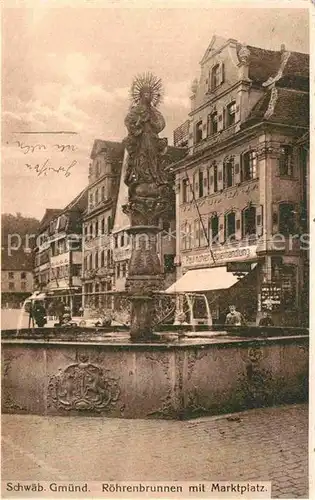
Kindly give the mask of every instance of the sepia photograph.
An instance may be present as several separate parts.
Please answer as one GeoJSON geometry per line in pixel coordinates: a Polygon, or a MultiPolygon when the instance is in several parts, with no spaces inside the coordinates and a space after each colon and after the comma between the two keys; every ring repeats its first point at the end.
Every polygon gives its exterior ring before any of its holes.
{"type": "Polygon", "coordinates": [[[1,341],[2,498],[147,498],[249,498],[310,498],[309,453],[310,163],[310,46],[311,4],[235,3],[140,5],[114,1],[5,1],[1,11],[2,37],[2,84],[1,341]]]}

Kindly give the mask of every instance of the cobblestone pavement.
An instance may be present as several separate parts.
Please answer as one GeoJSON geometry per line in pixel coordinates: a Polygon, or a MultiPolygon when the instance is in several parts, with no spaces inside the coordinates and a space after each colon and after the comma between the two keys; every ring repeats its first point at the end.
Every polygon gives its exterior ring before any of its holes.
{"type": "Polygon", "coordinates": [[[132,420],[83,417],[47,417],[23,415],[3,415],[2,420],[2,480],[83,481],[155,480],[208,481],[216,480],[239,481],[271,481],[273,498],[308,497],[308,405],[294,405],[282,407],[250,410],[230,416],[208,417],[187,421],[145,420],[132,420]]]}

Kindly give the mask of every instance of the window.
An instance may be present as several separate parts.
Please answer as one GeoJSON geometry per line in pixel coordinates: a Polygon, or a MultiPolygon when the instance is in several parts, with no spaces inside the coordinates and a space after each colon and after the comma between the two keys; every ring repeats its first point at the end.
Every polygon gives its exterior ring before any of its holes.
{"type": "Polygon", "coordinates": [[[216,111],[208,116],[208,128],[207,135],[212,135],[218,132],[218,114],[216,111]]]}
{"type": "Polygon", "coordinates": [[[246,181],[257,178],[257,153],[254,151],[250,151],[245,153],[242,155],[242,181],[246,181]]]}
{"type": "Polygon", "coordinates": [[[200,121],[196,124],[195,129],[195,143],[197,144],[202,141],[202,121],[200,121]]]}
{"type": "Polygon", "coordinates": [[[118,236],[116,235],[114,235],[114,248],[118,248],[118,236]]]}
{"type": "Polygon", "coordinates": [[[101,222],[101,234],[105,234],[105,219],[103,218],[101,222]]]}
{"type": "Polygon", "coordinates": [[[105,263],[105,252],[103,249],[101,252],[101,259],[100,266],[103,267],[104,267],[105,263]]]}
{"type": "Polygon", "coordinates": [[[219,230],[219,217],[217,216],[212,216],[209,221],[209,235],[211,239],[212,244],[216,243],[218,242],[219,230]]]}
{"type": "Polygon", "coordinates": [[[93,257],[91,253],[89,256],[89,268],[90,270],[93,269],[93,257]]]}
{"type": "Polygon", "coordinates": [[[234,160],[233,158],[224,162],[224,188],[228,188],[229,187],[234,186],[234,160]]]}
{"type": "Polygon", "coordinates": [[[95,235],[97,238],[99,230],[98,225],[98,219],[95,223],[95,235]]]}
{"type": "Polygon", "coordinates": [[[126,263],[122,263],[122,267],[121,265],[122,269],[121,271],[122,273],[122,277],[125,277],[126,275],[126,263]]]}
{"type": "Polygon", "coordinates": [[[101,196],[102,202],[105,198],[105,186],[102,186],[101,191],[101,196]]]}
{"type": "Polygon", "coordinates": [[[99,264],[98,259],[98,252],[95,252],[95,268],[97,269],[99,264]]]}
{"type": "Polygon", "coordinates": [[[194,245],[195,247],[199,247],[200,245],[200,221],[198,220],[194,222],[194,245]]]}
{"type": "Polygon", "coordinates": [[[93,205],[93,193],[90,193],[89,196],[89,203],[92,208],[93,205]]]}
{"type": "Polygon", "coordinates": [[[107,221],[107,230],[108,234],[109,234],[112,228],[112,223],[111,218],[112,217],[108,216],[107,221]]]}
{"type": "Polygon", "coordinates": [[[216,64],[212,69],[211,74],[211,89],[214,89],[218,87],[221,82],[221,77],[220,64],[216,64]]]}
{"type": "Polygon", "coordinates": [[[110,266],[111,264],[111,259],[112,261],[111,254],[111,250],[107,250],[107,266],[110,266]]]}
{"type": "Polygon", "coordinates": [[[98,189],[96,189],[95,194],[95,204],[96,206],[99,202],[99,193],[98,189]]]}
{"type": "Polygon", "coordinates": [[[226,108],[226,128],[235,124],[236,108],[236,104],[234,100],[233,102],[229,104],[226,108]]]}
{"type": "Polygon", "coordinates": [[[90,240],[93,236],[93,227],[91,223],[89,226],[89,238],[90,240]]]}
{"type": "Polygon", "coordinates": [[[208,173],[209,177],[208,182],[208,191],[209,193],[218,191],[218,171],[216,163],[214,162],[210,167],[208,173]]]}
{"type": "Polygon", "coordinates": [[[15,289],[15,285],[14,282],[9,282],[9,290],[14,290],[15,289]]]}
{"type": "Polygon", "coordinates": [[[204,173],[203,171],[199,171],[199,198],[204,196],[204,173]]]}
{"type": "Polygon", "coordinates": [[[14,279],[14,272],[9,272],[8,275],[9,279],[14,279]]]}
{"type": "Polygon", "coordinates": [[[165,254],[164,257],[164,270],[166,273],[170,273],[174,272],[175,268],[174,261],[175,255],[173,254],[165,254]]]}
{"type": "Polygon", "coordinates": [[[254,207],[249,207],[243,210],[243,237],[248,236],[255,234],[256,234],[256,208],[254,207]]]}
{"type": "Polygon", "coordinates": [[[187,178],[182,180],[182,202],[184,203],[188,202],[189,184],[189,182],[187,178]]]}
{"type": "Polygon", "coordinates": [[[292,147],[288,145],[284,145],[280,147],[279,166],[279,175],[282,176],[287,176],[291,177],[293,176],[293,172],[292,151],[292,147]]]}
{"type": "Polygon", "coordinates": [[[229,239],[230,241],[235,240],[236,225],[235,214],[234,212],[231,212],[225,216],[225,236],[226,240],[229,239]]]}
{"type": "Polygon", "coordinates": [[[294,205],[290,203],[280,203],[279,206],[279,230],[280,234],[282,234],[286,236],[290,234],[294,234],[295,232],[295,214],[294,205]]]}
{"type": "Polygon", "coordinates": [[[81,265],[79,264],[74,264],[72,268],[72,275],[78,277],[82,276],[81,275],[81,265]]]}

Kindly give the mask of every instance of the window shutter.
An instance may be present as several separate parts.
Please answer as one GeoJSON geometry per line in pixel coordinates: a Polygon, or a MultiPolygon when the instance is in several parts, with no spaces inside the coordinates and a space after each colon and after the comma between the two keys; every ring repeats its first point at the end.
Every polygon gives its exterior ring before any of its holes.
{"type": "Polygon", "coordinates": [[[279,229],[279,204],[277,203],[273,203],[272,206],[272,234],[274,234],[278,233],[279,229]]]}
{"type": "Polygon", "coordinates": [[[242,239],[242,224],[241,226],[242,212],[240,211],[236,211],[235,216],[235,234],[236,240],[238,240],[242,239]]]}
{"type": "Polygon", "coordinates": [[[260,205],[256,208],[256,233],[258,237],[262,236],[263,234],[263,207],[264,206],[260,205]]]}
{"type": "Polygon", "coordinates": [[[223,165],[222,162],[219,166],[218,164],[218,191],[222,190],[223,188],[223,165]]]}
{"type": "Polygon", "coordinates": [[[223,61],[220,65],[220,83],[221,85],[224,81],[224,65],[223,61]]]}
{"type": "Polygon", "coordinates": [[[235,185],[237,185],[241,182],[240,167],[240,156],[235,156],[234,163],[234,179],[235,185]]]}
{"type": "Polygon", "coordinates": [[[224,243],[225,239],[225,229],[224,225],[225,219],[224,214],[223,214],[219,216],[219,241],[220,243],[224,243]]]}
{"type": "Polygon", "coordinates": [[[240,106],[238,103],[236,106],[235,119],[235,121],[236,123],[240,121],[240,106]]]}

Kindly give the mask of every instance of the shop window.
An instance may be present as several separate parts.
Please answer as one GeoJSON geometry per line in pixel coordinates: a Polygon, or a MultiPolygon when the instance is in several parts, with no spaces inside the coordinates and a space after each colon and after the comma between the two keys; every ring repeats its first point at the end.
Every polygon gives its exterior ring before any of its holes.
{"type": "Polygon", "coordinates": [[[256,234],[256,208],[252,206],[243,210],[243,237],[248,236],[255,234],[256,234]]]}
{"type": "Polygon", "coordinates": [[[197,144],[202,141],[202,121],[200,121],[196,124],[195,129],[195,143],[197,144]]]}
{"type": "Polygon", "coordinates": [[[226,120],[226,124],[225,122],[226,128],[235,124],[236,110],[236,105],[235,101],[232,101],[226,108],[226,114],[225,112],[226,120]]]}
{"type": "Polygon", "coordinates": [[[184,203],[188,202],[189,196],[189,181],[186,177],[186,179],[183,179],[182,184],[182,202],[184,203]]]}
{"type": "Polygon", "coordinates": [[[296,304],[296,270],[294,266],[283,266],[281,274],[282,292],[282,306],[284,310],[291,310],[295,308],[296,304]]]}
{"type": "Polygon", "coordinates": [[[233,158],[224,162],[224,188],[226,188],[234,186],[235,182],[235,175],[234,160],[233,158]]]}
{"type": "Polygon", "coordinates": [[[236,220],[235,213],[231,212],[225,215],[225,236],[226,240],[235,240],[236,226],[236,220]]]}
{"type": "Polygon", "coordinates": [[[246,181],[257,178],[257,153],[254,151],[250,151],[245,153],[242,155],[242,166],[241,177],[242,181],[246,181]]]}
{"type": "Polygon", "coordinates": [[[208,116],[207,129],[207,136],[215,134],[218,132],[218,114],[216,111],[208,116]]]}
{"type": "Polygon", "coordinates": [[[284,145],[280,147],[280,155],[278,160],[279,164],[279,174],[280,176],[291,177],[293,176],[292,147],[288,145],[284,145]]]}
{"type": "Polygon", "coordinates": [[[295,214],[294,205],[290,203],[280,203],[279,206],[279,233],[283,235],[287,236],[290,234],[294,234],[295,232],[295,214]]]}
{"type": "Polygon", "coordinates": [[[175,268],[174,261],[175,255],[173,254],[165,254],[164,257],[164,270],[166,273],[170,273],[174,272],[175,268]]]}
{"type": "Polygon", "coordinates": [[[213,244],[217,242],[218,242],[219,230],[219,217],[217,216],[212,216],[210,220],[209,228],[210,230],[211,243],[213,244]]]}

